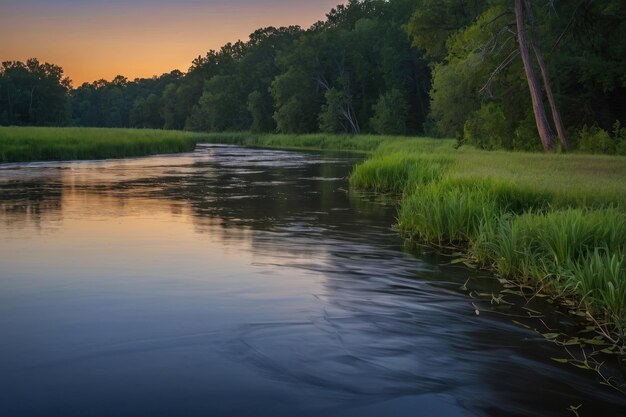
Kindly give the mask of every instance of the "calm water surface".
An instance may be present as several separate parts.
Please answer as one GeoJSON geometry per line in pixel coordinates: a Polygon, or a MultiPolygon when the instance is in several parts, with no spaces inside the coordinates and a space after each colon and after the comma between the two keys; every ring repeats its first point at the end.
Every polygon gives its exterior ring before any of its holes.
{"type": "Polygon", "coordinates": [[[625,415],[626,400],[596,382],[594,375],[552,361],[550,357],[563,357],[563,352],[501,315],[475,314],[471,299],[460,287],[475,272],[422,259],[403,251],[401,239],[390,229],[394,214],[390,208],[349,197],[346,179],[355,158],[218,146],[204,146],[189,154],[115,161],[0,165],[0,416],[572,416],[567,407],[582,404],[581,415],[600,416],[625,415]]]}

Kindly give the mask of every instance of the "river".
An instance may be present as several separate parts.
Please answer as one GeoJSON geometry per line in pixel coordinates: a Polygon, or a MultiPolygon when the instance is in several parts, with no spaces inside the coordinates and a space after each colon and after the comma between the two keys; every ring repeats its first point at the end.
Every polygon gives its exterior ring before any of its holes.
{"type": "Polygon", "coordinates": [[[395,213],[393,207],[349,195],[346,177],[359,157],[206,145],[186,154],[121,160],[0,165],[0,415],[5,416],[440,416],[574,416],[567,408],[580,405],[580,416],[624,416],[626,399],[598,382],[595,374],[550,359],[564,357],[563,350],[503,315],[475,312],[474,301],[462,287],[468,278],[481,275],[461,265],[448,265],[436,255],[419,256],[404,250],[402,239],[391,228],[395,213]]]}

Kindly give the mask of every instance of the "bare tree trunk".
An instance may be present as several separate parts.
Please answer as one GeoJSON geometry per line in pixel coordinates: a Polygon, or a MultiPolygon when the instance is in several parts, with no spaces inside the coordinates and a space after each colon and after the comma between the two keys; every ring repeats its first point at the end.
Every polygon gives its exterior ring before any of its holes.
{"type": "Polygon", "coordinates": [[[529,88],[537,129],[545,151],[553,151],[555,144],[555,138],[547,119],[539,85],[531,60],[525,30],[523,0],[515,0],[515,10],[519,47],[529,88]]]}
{"type": "Polygon", "coordinates": [[[554,124],[556,128],[558,136],[564,150],[569,151],[569,144],[556,102],[550,85],[548,71],[540,48],[538,44],[538,39],[534,17],[529,0],[525,0],[525,6],[528,14],[528,18],[531,26],[531,31],[532,37],[531,44],[536,57],[537,62],[540,69],[543,80],[545,92],[550,106],[554,124]]]}
{"type": "Polygon", "coordinates": [[[342,91],[345,96],[345,100],[341,107],[341,113],[348,123],[353,134],[360,134],[360,127],[353,104],[350,85],[349,78],[346,74],[345,65],[343,58],[341,62],[335,61],[339,74],[339,78],[344,81],[342,83],[342,91]]]}
{"type": "MultiPolygon", "coordinates": [[[[348,133],[348,127],[353,134],[360,134],[360,128],[353,105],[351,100],[347,102],[340,105],[340,109],[341,115],[345,121],[349,125],[347,126],[341,120],[340,122],[346,131],[348,133]]],[[[323,91],[329,91],[331,88],[329,84],[323,75],[317,75],[314,79],[317,84],[325,90],[323,91]]]]}
{"type": "Polygon", "coordinates": [[[354,111],[352,103],[348,102],[341,106],[341,113],[344,118],[348,123],[353,134],[360,134],[360,127],[354,111]]]}

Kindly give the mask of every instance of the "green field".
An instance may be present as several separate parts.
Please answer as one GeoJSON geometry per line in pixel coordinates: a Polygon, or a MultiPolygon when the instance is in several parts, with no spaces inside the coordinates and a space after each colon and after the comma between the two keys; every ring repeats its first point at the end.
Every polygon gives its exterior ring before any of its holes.
{"type": "Polygon", "coordinates": [[[353,169],[350,181],[352,188],[396,195],[398,199],[398,228],[406,237],[426,243],[460,249],[477,265],[495,272],[500,276],[554,294],[566,295],[578,303],[616,343],[625,354],[626,328],[626,157],[577,154],[548,154],[476,150],[466,146],[456,150],[454,140],[375,136],[305,135],[257,135],[246,133],[197,134],[172,131],[103,129],[0,128],[0,158],[1,162],[109,158],[189,151],[199,142],[205,142],[293,149],[312,149],[358,151],[368,153],[370,158],[353,169]]]}
{"type": "Polygon", "coordinates": [[[197,143],[204,135],[185,132],[156,130],[88,128],[46,128],[24,127],[0,127],[0,163],[13,162],[64,160],[101,159],[144,156],[154,154],[192,151],[197,143]]]}

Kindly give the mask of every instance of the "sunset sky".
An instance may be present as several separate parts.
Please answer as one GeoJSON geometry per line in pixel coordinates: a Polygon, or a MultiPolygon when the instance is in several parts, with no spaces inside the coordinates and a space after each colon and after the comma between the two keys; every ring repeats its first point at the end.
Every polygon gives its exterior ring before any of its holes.
{"type": "Polygon", "coordinates": [[[194,58],[220,46],[227,42],[246,38],[255,29],[266,26],[300,25],[307,28],[316,21],[324,18],[325,13],[343,0],[105,0],[0,0],[0,61],[23,60],[33,57],[62,66],[75,86],[102,78],[110,79],[119,74],[131,78],[158,75],[176,69],[186,71],[194,58]]]}

